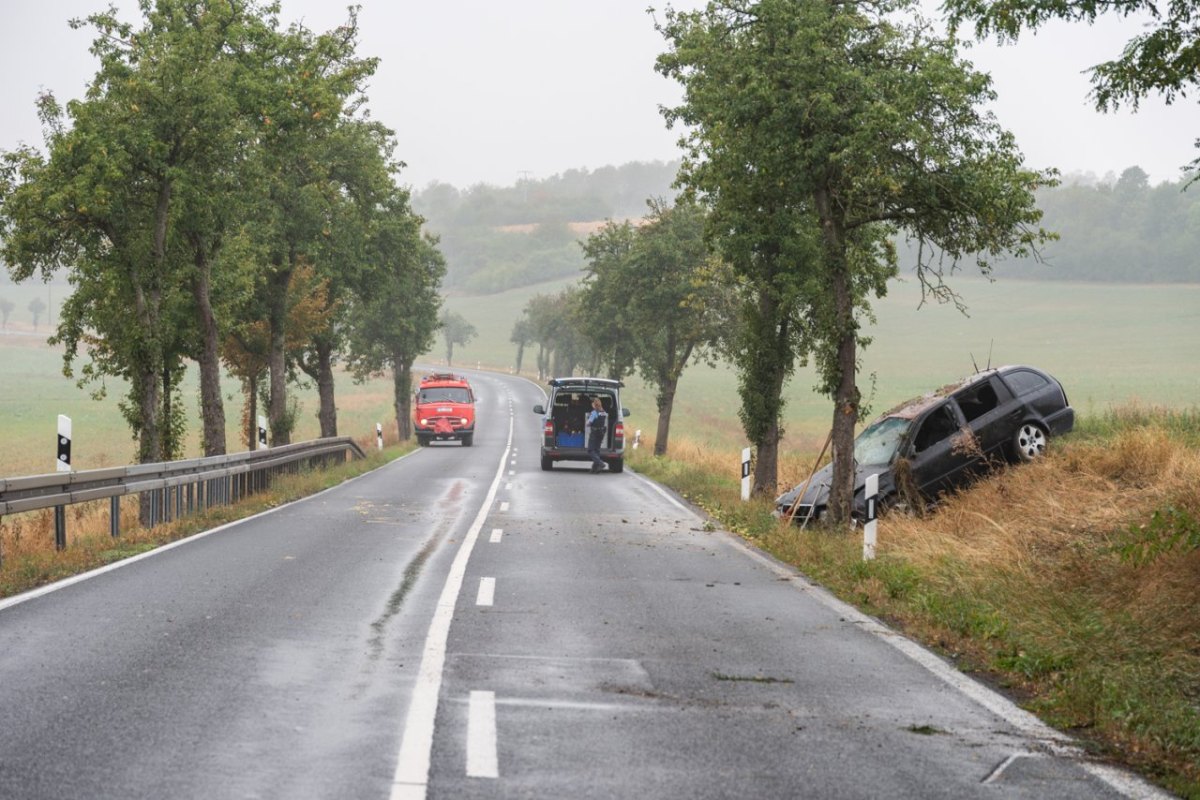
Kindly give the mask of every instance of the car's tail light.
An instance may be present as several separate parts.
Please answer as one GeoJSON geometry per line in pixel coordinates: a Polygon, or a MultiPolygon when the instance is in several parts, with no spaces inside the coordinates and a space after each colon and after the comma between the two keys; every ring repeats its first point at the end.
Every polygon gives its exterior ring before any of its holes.
{"type": "Polygon", "coordinates": [[[614,427],[614,436],[617,443],[623,445],[624,439],[624,427],[622,422],[617,422],[614,427]]]}
{"type": "Polygon", "coordinates": [[[554,437],[554,426],[552,421],[548,420],[544,424],[543,431],[544,437],[554,437]]]}

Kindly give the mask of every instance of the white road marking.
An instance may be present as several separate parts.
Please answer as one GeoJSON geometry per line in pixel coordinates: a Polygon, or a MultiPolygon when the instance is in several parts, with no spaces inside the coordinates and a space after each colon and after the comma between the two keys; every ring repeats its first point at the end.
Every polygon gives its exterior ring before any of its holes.
{"type": "Polygon", "coordinates": [[[1113,767],[1091,762],[1070,737],[1052,728],[1008,699],[948,665],[937,655],[834,596],[824,589],[810,582],[797,572],[749,545],[734,534],[728,533],[728,540],[735,546],[779,576],[788,578],[792,585],[854,624],[900,651],[938,678],[1006,722],[1026,736],[1039,742],[1054,755],[1074,759],[1082,769],[1100,780],[1122,796],[1142,800],[1168,800],[1171,796],[1139,777],[1113,767]]]}
{"type": "Polygon", "coordinates": [[[510,475],[515,475],[515,470],[509,470],[508,473],[510,475]]]}
{"type": "Polygon", "coordinates": [[[468,531],[451,565],[432,619],[412,692],[412,699],[406,719],[392,783],[391,800],[426,800],[437,706],[444,670],[449,628],[464,579],[467,563],[500,484],[507,455],[513,439],[513,423],[511,418],[505,450],[499,461],[496,475],[475,519],[468,531]]]}
{"type": "Polygon", "coordinates": [[[489,543],[500,543],[503,531],[499,528],[497,528],[492,530],[489,539],[489,543]]]}
{"type": "MultiPolygon", "coordinates": [[[[353,478],[348,481],[317,493],[199,533],[158,547],[152,550],[114,562],[102,567],[83,573],[4,599],[0,601],[0,611],[18,605],[76,584],[159,555],[229,529],[255,521],[262,517],[279,512],[294,505],[311,501],[344,487],[357,478],[353,478]]],[[[379,470],[386,469],[423,451],[415,450],[360,476],[360,478],[379,470]]]]}
{"type": "Polygon", "coordinates": [[[685,506],[678,500],[667,492],[656,483],[641,475],[633,473],[648,486],[682,511],[695,515],[695,512],[685,506]]]}
{"type": "Polygon", "coordinates": [[[619,712],[645,712],[654,701],[648,700],[642,704],[628,703],[623,704],[545,699],[505,698],[497,701],[497,705],[509,707],[529,708],[553,710],[585,711],[606,713],[619,712]]]}
{"type": "Polygon", "coordinates": [[[492,606],[494,601],[495,585],[496,578],[492,577],[482,577],[479,584],[476,602],[476,606],[492,606]]]}
{"type": "Polygon", "coordinates": [[[491,691],[480,691],[472,690],[469,696],[467,735],[466,773],[467,777],[490,778],[498,778],[498,768],[495,694],[491,691]]]}
{"type": "Polygon", "coordinates": [[[509,510],[509,503],[506,501],[500,503],[500,508],[498,509],[502,512],[505,512],[509,510]]]}
{"type": "Polygon", "coordinates": [[[505,487],[506,491],[512,489],[512,484],[511,482],[507,482],[505,487]]]}
{"type": "Polygon", "coordinates": [[[1011,766],[1018,758],[1029,757],[1038,757],[1034,754],[1025,752],[1019,752],[1011,755],[998,765],[981,783],[985,785],[993,783],[999,780],[1010,765],[1011,766]]]}

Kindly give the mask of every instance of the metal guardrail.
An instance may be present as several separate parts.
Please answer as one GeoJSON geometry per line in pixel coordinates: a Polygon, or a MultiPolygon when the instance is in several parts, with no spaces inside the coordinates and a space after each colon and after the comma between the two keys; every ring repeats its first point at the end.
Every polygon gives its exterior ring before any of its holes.
{"type": "Polygon", "coordinates": [[[148,507],[142,513],[150,527],[212,506],[234,503],[246,496],[267,489],[275,475],[298,472],[302,466],[323,466],[331,461],[344,462],[347,454],[360,458],[366,457],[360,446],[350,437],[336,437],[285,445],[269,449],[178,461],[0,479],[0,516],[49,508],[56,510],[55,533],[58,550],[66,547],[65,506],[73,504],[110,498],[110,532],[115,538],[119,533],[120,497],[132,494],[148,495],[148,507]]]}

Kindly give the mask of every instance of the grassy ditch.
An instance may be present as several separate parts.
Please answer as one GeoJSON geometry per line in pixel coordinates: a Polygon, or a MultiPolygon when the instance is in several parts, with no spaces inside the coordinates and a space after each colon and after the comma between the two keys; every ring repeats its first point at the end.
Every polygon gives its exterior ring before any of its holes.
{"type": "Polygon", "coordinates": [[[1054,443],[1050,455],[1037,463],[1001,471],[968,491],[946,499],[925,519],[895,514],[880,521],[876,561],[861,561],[861,536],[819,528],[802,531],[773,519],[769,500],[740,503],[736,453],[712,455],[681,443],[672,457],[654,458],[647,447],[632,455],[632,467],[686,495],[719,521],[850,602],[952,658],[963,669],[1010,693],[1022,706],[1089,745],[1096,755],[1128,766],[1183,797],[1200,797],[1200,410],[1168,411],[1133,407],[1083,419],[1074,434],[1054,443]]]}
{"type": "Polygon", "coordinates": [[[223,524],[248,517],[285,503],[311,495],[386,464],[414,449],[411,444],[389,446],[381,451],[370,448],[366,459],[350,461],[332,468],[276,477],[270,490],[249,496],[235,505],[220,506],[147,529],[137,523],[137,496],[123,498],[121,513],[122,525],[121,535],[115,539],[109,534],[109,501],[77,504],[67,508],[68,547],[59,553],[54,546],[54,514],[52,509],[0,518],[0,598],[13,595],[133,556],[223,524]]]}

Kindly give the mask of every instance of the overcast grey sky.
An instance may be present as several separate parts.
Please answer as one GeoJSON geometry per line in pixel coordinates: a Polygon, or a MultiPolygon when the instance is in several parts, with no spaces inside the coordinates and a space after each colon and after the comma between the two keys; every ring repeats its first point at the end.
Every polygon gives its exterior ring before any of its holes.
{"type": "MultiPolygon", "coordinates": [[[[397,156],[408,164],[400,179],[418,189],[437,179],[462,187],[481,182],[507,185],[524,176],[543,178],[571,169],[677,157],[676,133],[666,130],[657,107],[678,100],[678,87],[653,72],[653,59],[664,47],[645,8],[658,0],[448,0],[441,2],[362,0],[360,52],[382,58],[368,91],[373,116],[396,130],[397,156]]],[[[1097,114],[1087,101],[1088,81],[1082,70],[1117,54],[1139,23],[1109,19],[1096,26],[1057,24],[1012,46],[976,45],[967,56],[992,76],[1000,97],[994,109],[1003,124],[1014,133],[1030,165],[1103,175],[1137,164],[1157,182],[1179,178],[1179,168],[1194,159],[1193,141],[1200,135],[1200,108],[1193,99],[1169,107],[1154,98],[1137,113],[1097,114]]],[[[96,67],[87,50],[92,33],[70,30],[66,20],[106,7],[106,0],[0,0],[0,150],[42,141],[33,103],[40,89],[52,90],[62,100],[79,96],[96,67]]],[[[309,27],[325,31],[345,20],[345,4],[320,0],[282,0],[284,22],[303,18],[309,27]]],[[[138,10],[135,0],[116,1],[129,19],[138,10]]],[[[699,8],[703,0],[675,0],[675,8],[699,8]]]]}

